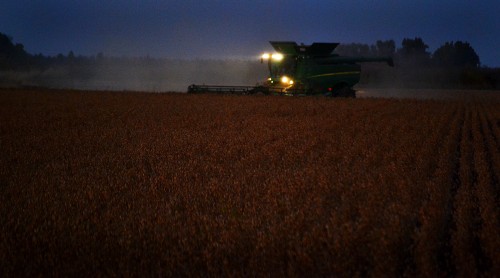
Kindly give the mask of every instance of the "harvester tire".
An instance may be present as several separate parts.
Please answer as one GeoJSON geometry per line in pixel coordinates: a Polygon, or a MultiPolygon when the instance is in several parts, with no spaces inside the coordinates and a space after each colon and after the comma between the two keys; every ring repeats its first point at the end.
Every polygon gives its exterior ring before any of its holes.
{"type": "Polygon", "coordinates": [[[347,86],[342,86],[335,90],[335,91],[332,95],[336,97],[352,98],[356,98],[355,90],[347,86]]]}
{"type": "Polygon", "coordinates": [[[255,88],[250,91],[252,93],[250,94],[257,95],[267,95],[268,93],[267,89],[260,86],[255,88]]]}

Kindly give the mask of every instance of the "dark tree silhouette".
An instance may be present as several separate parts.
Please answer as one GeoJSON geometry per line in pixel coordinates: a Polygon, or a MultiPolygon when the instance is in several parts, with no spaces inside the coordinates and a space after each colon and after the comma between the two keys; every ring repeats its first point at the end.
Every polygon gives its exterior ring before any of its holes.
{"type": "Polygon", "coordinates": [[[468,42],[457,41],[456,43],[451,42],[447,42],[435,51],[432,58],[434,62],[437,66],[446,67],[461,67],[476,68],[480,66],[480,61],[479,57],[475,51],[468,42]]]}
{"type": "Polygon", "coordinates": [[[421,38],[417,37],[413,39],[406,38],[402,40],[402,48],[398,49],[398,55],[402,64],[408,64],[413,66],[415,65],[420,66],[424,66],[429,64],[430,60],[430,53],[426,51],[429,47],[421,38]]]}
{"type": "Polygon", "coordinates": [[[391,57],[395,54],[396,48],[394,40],[388,40],[384,41],[380,40],[377,40],[376,43],[376,52],[378,56],[391,56],[391,57]]]}
{"type": "Polygon", "coordinates": [[[30,55],[24,50],[24,46],[21,44],[14,44],[12,41],[12,37],[6,35],[0,32],[0,69],[14,69],[25,68],[29,65],[30,55]]]}

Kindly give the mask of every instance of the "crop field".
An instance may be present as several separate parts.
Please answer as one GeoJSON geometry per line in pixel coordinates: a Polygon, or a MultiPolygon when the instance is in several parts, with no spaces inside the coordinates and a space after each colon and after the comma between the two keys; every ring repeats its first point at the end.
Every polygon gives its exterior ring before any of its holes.
{"type": "Polygon", "coordinates": [[[320,97],[297,97],[170,94],[2,89],[0,93],[0,276],[252,276],[427,276],[491,276],[500,274],[500,92],[456,92],[456,97],[441,99],[391,99],[377,98],[335,99],[320,97]]]}

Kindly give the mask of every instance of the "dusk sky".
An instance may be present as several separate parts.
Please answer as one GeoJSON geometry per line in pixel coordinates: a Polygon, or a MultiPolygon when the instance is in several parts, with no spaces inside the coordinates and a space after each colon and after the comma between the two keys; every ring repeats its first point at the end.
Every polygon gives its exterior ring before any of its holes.
{"type": "Polygon", "coordinates": [[[430,47],[429,51],[433,51],[445,42],[461,40],[469,42],[479,55],[483,65],[500,67],[499,45],[500,39],[500,0],[465,1],[461,0],[368,1],[348,0],[287,1],[235,0],[172,0],[168,1],[150,0],[84,0],[80,1],[64,0],[5,0],[0,2],[0,31],[14,38],[14,42],[24,44],[26,50],[33,54],[41,53],[46,55],[67,54],[70,50],[79,55],[94,55],[102,51],[105,55],[147,56],[173,58],[251,58],[271,49],[268,40],[289,40],[309,44],[313,42],[373,43],[377,40],[394,39],[399,48],[403,38],[421,37],[430,47]]]}

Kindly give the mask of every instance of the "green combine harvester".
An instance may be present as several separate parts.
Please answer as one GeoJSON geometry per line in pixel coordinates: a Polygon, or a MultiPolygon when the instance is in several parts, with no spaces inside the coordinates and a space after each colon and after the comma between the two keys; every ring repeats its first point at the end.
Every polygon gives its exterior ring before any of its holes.
{"type": "Polygon", "coordinates": [[[266,53],[261,56],[261,63],[268,63],[269,77],[261,86],[229,86],[207,85],[190,85],[187,93],[202,93],[207,92],[253,94],[273,94],[296,95],[312,95],[319,94],[337,97],[355,97],[354,85],[360,81],[361,66],[357,63],[366,62],[385,62],[390,66],[394,66],[392,57],[346,57],[331,53],[340,43],[314,43],[308,46],[298,44],[294,42],[282,42],[270,41],[276,53],[266,53]]]}

